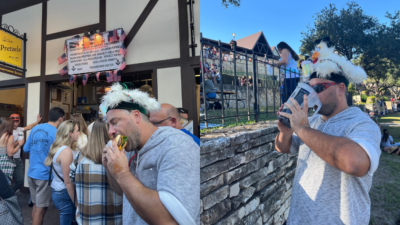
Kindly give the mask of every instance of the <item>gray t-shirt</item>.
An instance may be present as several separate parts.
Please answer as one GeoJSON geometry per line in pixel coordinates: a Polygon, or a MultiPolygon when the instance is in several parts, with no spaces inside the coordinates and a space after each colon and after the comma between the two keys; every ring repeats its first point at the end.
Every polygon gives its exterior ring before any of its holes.
{"type": "Polygon", "coordinates": [[[318,156],[295,135],[292,138],[291,153],[294,154],[298,153],[298,158],[296,171],[293,184],[290,211],[287,225],[316,224],[342,224],[351,225],[368,224],[370,217],[370,209],[371,205],[370,201],[369,192],[371,187],[373,174],[377,169],[381,152],[379,147],[381,134],[378,126],[364,113],[358,108],[354,107],[350,107],[324,122],[319,114],[309,118],[310,126],[329,135],[349,138],[358,144],[365,150],[369,157],[371,164],[368,172],[362,177],[356,177],[345,173],[329,165],[318,156]]]}
{"type": "MultiPolygon", "coordinates": [[[[173,217],[179,224],[192,225],[200,225],[200,148],[191,137],[178,129],[167,127],[160,127],[150,138],[133,160],[130,167],[131,171],[140,182],[149,189],[156,190],[162,203],[173,217]]],[[[123,224],[127,224],[143,225],[147,223],[141,219],[131,206],[125,195],[123,195],[123,224]]],[[[128,160],[136,153],[128,151],[126,155],[128,160]]]]}
{"type": "MultiPolygon", "coordinates": [[[[24,132],[24,127],[17,127],[17,129],[15,130],[13,130],[14,143],[18,141],[18,133],[20,132],[24,132]]],[[[13,157],[16,158],[20,158],[20,155],[21,149],[20,147],[16,153],[15,153],[13,157]]]]}

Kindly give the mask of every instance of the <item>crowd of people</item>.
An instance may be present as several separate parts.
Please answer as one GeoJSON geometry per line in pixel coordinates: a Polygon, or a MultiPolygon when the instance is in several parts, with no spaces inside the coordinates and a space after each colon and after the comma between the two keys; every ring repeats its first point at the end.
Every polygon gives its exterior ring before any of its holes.
{"type": "Polygon", "coordinates": [[[99,110],[99,118],[88,126],[80,114],[73,114],[71,120],[66,120],[66,115],[62,108],[56,107],[50,109],[47,123],[38,124],[42,119],[39,114],[36,123],[23,128],[18,127],[20,118],[13,114],[10,119],[5,119],[0,126],[0,190],[1,198],[12,196],[22,183],[24,173],[17,172],[18,165],[13,157],[23,145],[23,151],[30,154],[27,174],[30,194],[33,205],[31,216],[33,225],[42,224],[48,207],[53,203],[59,212],[61,225],[68,224],[158,224],[168,222],[175,224],[199,224],[200,190],[200,156],[199,151],[200,139],[182,127],[188,118],[188,111],[168,104],[161,104],[143,92],[125,88],[116,82],[105,96],[99,110]],[[118,135],[126,136],[127,144],[122,150],[114,139],[118,135]],[[31,133],[25,143],[23,138],[18,138],[21,132],[30,129],[31,133]],[[18,133],[14,139],[13,131],[18,133]],[[1,174],[5,176],[6,184],[1,174]],[[10,186],[12,179],[14,184],[10,186]]]}

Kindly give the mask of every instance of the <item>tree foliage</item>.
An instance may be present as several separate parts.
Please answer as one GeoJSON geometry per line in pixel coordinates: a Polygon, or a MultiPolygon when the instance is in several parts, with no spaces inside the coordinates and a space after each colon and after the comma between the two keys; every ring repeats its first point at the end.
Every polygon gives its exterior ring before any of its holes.
{"type": "Polygon", "coordinates": [[[241,0],[222,0],[222,5],[227,8],[228,8],[229,5],[232,5],[237,7],[241,5],[240,4],[241,0]]]}
{"type": "Polygon", "coordinates": [[[366,88],[380,95],[394,86],[400,86],[399,80],[400,76],[400,12],[396,10],[394,14],[386,13],[386,16],[390,21],[389,25],[380,23],[375,17],[365,14],[361,7],[356,2],[349,2],[345,8],[339,10],[332,3],[314,16],[315,20],[314,27],[307,27],[307,31],[302,33],[302,45],[299,51],[303,54],[311,54],[315,47],[314,40],[321,38],[325,36],[330,36],[332,43],[334,44],[338,54],[363,67],[368,76],[366,88]]]}

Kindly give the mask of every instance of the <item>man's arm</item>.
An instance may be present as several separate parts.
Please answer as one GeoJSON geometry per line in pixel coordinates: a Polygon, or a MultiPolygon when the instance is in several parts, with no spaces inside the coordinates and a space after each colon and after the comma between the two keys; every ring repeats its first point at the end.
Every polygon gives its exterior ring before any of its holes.
{"type": "MultiPolygon", "coordinates": [[[[291,98],[290,99],[293,105],[284,103],[293,112],[291,114],[280,112],[280,115],[284,116],[290,119],[290,123],[294,133],[315,153],[322,159],[330,165],[348,174],[359,177],[364,176],[368,171],[371,164],[369,157],[365,150],[360,145],[348,138],[332,136],[323,133],[317,130],[310,128],[308,119],[307,106],[302,109],[295,99],[291,98]]],[[[307,95],[304,95],[304,105],[308,105],[308,100],[307,95]]]]}
{"type": "Polygon", "coordinates": [[[320,131],[308,127],[300,129],[298,133],[299,138],[315,153],[322,159],[329,164],[334,167],[348,174],[359,177],[364,176],[368,172],[370,165],[370,160],[368,155],[362,147],[352,140],[348,138],[342,137],[333,136],[325,134],[320,131]]]}
{"type": "Polygon", "coordinates": [[[149,189],[142,185],[132,174],[129,169],[128,161],[125,155],[119,151],[115,141],[112,141],[113,149],[106,147],[107,166],[109,174],[115,178],[129,202],[139,216],[149,224],[177,224],[172,216],[161,202],[157,191],[149,189]]]}
{"type": "Polygon", "coordinates": [[[30,130],[35,126],[40,123],[40,122],[42,119],[41,115],[39,114],[38,113],[37,120],[36,122],[29,125],[25,127],[24,126],[24,131],[30,130]]]}

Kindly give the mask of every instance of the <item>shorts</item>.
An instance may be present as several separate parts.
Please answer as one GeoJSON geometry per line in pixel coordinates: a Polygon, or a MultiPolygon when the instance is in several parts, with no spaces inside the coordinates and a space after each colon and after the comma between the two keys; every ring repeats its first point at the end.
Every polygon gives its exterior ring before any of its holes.
{"type": "Polygon", "coordinates": [[[32,202],[39,208],[49,207],[51,205],[52,199],[52,190],[51,186],[48,185],[48,181],[46,180],[39,180],[32,178],[28,176],[28,183],[32,202]]]}

